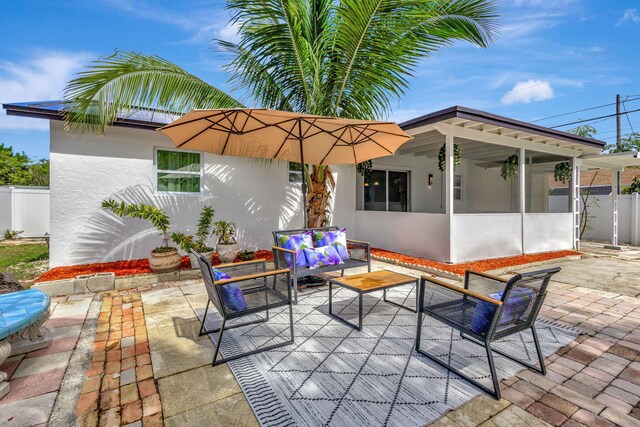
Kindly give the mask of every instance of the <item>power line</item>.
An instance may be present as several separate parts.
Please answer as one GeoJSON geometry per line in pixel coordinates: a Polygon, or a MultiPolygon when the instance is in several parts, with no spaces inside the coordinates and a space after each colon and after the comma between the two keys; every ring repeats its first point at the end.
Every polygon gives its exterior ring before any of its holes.
{"type": "MultiPolygon", "coordinates": [[[[633,128],[633,125],[632,125],[628,114],[626,114],[625,115],[626,117],[632,132],[632,133],[636,133],[635,132],[633,128]]],[[[625,104],[626,100],[623,100],[622,103],[622,107],[625,112],[626,113],[627,113],[626,105],[625,104]]]]}
{"type": "MultiPolygon", "coordinates": [[[[582,112],[589,111],[610,106],[617,104],[614,102],[612,103],[604,104],[600,105],[579,110],[563,113],[555,115],[542,118],[532,121],[532,123],[536,123],[542,121],[550,119],[569,115],[582,112]]],[[[640,96],[634,98],[625,100],[626,102],[630,102],[640,100],[640,96]]]]}
{"type": "MultiPolygon", "coordinates": [[[[553,126],[549,128],[555,129],[561,127],[577,124],[588,122],[591,122],[595,120],[605,119],[608,118],[615,117],[619,114],[613,113],[615,114],[611,114],[592,118],[588,119],[584,119],[572,122],[554,126],[553,126]]],[[[640,111],[640,107],[638,109],[626,111],[624,113],[620,113],[620,115],[624,114],[627,115],[631,113],[640,111]]]]}

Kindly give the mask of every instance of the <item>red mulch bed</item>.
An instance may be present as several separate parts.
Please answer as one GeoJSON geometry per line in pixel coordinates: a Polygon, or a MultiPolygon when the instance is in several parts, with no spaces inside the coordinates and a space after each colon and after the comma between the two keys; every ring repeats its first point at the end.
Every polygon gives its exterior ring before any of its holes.
{"type": "Polygon", "coordinates": [[[410,256],[377,248],[371,248],[371,254],[377,256],[392,259],[401,262],[432,268],[449,272],[463,277],[467,269],[483,272],[501,269],[516,266],[537,262],[567,257],[573,255],[580,255],[578,252],[565,250],[565,251],[548,252],[536,254],[532,254],[490,259],[464,263],[454,264],[448,264],[410,256]]]}
{"type": "MultiPolygon", "coordinates": [[[[35,282],[40,282],[74,278],[79,275],[88,274],[93,274],[105,272],[114,272],[116,276],[123,276],[150,273],[152,273],[147,259],[141,259],[137,260],[127,260],[103,263],[99,263],[59,267],[54,268],[42,274],[35,282]]],[[[264,259],[268,261],[272,261],[273,257],[271,250],[260,250],[256,252],[256,259],[264,259]]],[[[188,269],[192,268],[188,256],[183,256],[179,270],[188,269]]],[[[222,263],[215,252],[212,258],[212,265],[217,265],[222,263]]],[[[233,262],[238,262],[241,260],[237,258],[233,262]]]]}

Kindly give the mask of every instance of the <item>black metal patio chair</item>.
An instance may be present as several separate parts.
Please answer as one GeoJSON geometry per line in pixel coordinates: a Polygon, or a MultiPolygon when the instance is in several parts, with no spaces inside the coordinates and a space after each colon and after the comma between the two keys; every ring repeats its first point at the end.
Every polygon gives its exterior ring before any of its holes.
{"type": "Polygon", "coordinates": [[[246,356],[289,345],[294,343],[292,303],[292,297],[290,284],[290,271],[286,269],[267,271],[265,260],[255,260],[243,262],[226,264],[216,266],[216,270],[229,277],[216,279],[210,261],[192,249],[193,254],[197,257],[208,296],[208,300],[200,330],[200,336],[218,332],[218,339],[216,343],[212,365],[217,365],[246,356]],[[289,318],[290,340],[256,349],[217,360],[224,331],[268,321],[270,316],[268,311],[289,305],[289,318]],[[211,303],[222,317],[221,327],[210,330],[204,330],[207,314],[211,303]],[[228,321],[254,315],[264,313],[264,317],[240,323],[227,324],[228,321]]]}
{"type": "Polygon", "coordinates": [[[421,279],[419,297],[419,312],[417,326],[416,350],[427,357],[472,383],[495,398],[500,399],[499,379],[496,372],[492,351],[543,374],[547,373],[535,326],[535,322],[546,295],[548,285],[551,277],[561,270],[557,267],[549,269],[517,274],[509,279],[499,277],[484,273],[467,270],[463,288],[424,275],[421,279]],[[488,387],[442,360],[420,348],[422,331],[423,315],[427,315],[460,332],[462,338],[485,347],[493,385],[493,389],[488,387]],[[493,342],[529,329],[532,333],[540,368],[492,347],[493,342]]]}

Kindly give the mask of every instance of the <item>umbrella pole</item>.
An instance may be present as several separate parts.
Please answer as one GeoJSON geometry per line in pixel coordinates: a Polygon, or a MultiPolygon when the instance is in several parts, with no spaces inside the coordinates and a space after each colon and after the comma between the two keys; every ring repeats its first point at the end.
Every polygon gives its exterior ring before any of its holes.
{"type": "Polygon", "coordinates": [[[306,170],[306,166],[304,161],[303,140],[302,132],[301,119],[298,119],[298,138],[300,149],[300,154],[302,174],[302,188],[303,210],[303,228],[307,229],[308,225],[307,204],[307,189],[306,170]]]}

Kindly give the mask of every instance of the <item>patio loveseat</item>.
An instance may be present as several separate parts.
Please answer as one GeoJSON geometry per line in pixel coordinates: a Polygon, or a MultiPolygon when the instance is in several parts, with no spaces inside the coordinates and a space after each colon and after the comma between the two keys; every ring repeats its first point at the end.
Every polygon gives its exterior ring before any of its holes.
{"type": "Polygon", "coordinates": [[[296,256],[295,251],[283,248],[279,240],[280,236],[289,235],[297,235],[311,231],[314,246],[317,246],[317,242],[314,236],[321,231],[321,233],[341,230],[336,226],[315,228],[273,231],[274,243],[273,251],[274,259],[274,264],[276,269],[287,268],[291,269],[292,285],[294,293],[294,303],[297,304],[298,300],[298,279],[302,277],[321,274],[326,272],[339,271],[344,275],[344,270],[354,268],[366,266],[369,273],[371,270],[370,251],[370,243],[351,239],[346,239],[349,259],[343,260],[343,263],[335,265],[328,265],[313,269],[308,266],[300,266],[296,256]]]}

